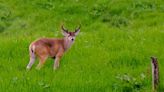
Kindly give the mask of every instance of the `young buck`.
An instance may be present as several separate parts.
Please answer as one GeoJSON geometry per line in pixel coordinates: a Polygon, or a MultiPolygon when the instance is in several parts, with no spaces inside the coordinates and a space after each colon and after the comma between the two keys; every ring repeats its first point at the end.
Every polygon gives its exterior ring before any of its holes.
{"type": "Polygon", "coordinates": [[[56,69],[59,67],[59,62],[65,51],[66,51],[70,48],[74,41],[76,36],[79,33],[80,29],[80,25],[76,30],[75,28],[75,32],[68,32],[68,30],[63,27],[63,25],[61,26],[62,32],[64,36],[63,38],[42,38],[31,43],[29,47],[30,59],[29,63],[26,68],[29,70],[29,68],[30,70],[35,61],[36,57],[40,58],[39,59],[39,63],[36,68],[39,69],[43,66],[47,58],[50,57],[54,58],[54,64],[53,68],[56,69]]]}

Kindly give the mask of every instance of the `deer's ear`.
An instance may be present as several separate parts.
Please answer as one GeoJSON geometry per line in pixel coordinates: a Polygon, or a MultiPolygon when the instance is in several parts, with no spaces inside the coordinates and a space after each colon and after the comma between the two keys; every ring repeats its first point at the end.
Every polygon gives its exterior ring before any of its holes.
{"type": "Polygon", "coordinates": [[[75,30],[75,35],[79,35],[78,34],[80,31],[80,27],[82,26],[80,26],[76,29],[75,30]]]}
{"type": "Polygon", "coordinates": [[[63,24],[61,27],[62,34],[65,36],[69,35],[68,34],[68,30],[63,27],[63,24]]]}

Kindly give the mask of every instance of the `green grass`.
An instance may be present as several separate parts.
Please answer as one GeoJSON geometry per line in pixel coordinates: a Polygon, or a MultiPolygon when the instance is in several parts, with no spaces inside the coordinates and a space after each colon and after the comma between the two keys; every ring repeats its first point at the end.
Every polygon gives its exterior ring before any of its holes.
{"type": "Polygon", "coordinates": [[[34,1],[26,0],[1,0],[0,3],[0,92],[49,92],[122,92],[151,92],[151,70],[150,57],[155,56],[158,58],[160,71],[160,82],[158,92],[164,92],[164,73],[163,69],[164,63],[164,4],[162,0],[90,0],[32,0],[34,1]],[[26,66],[29,61],[28,45],[36,39],[43,37],[56,37],[54,38],[62,37],[60,30],[60,25],[63,23],[69,30],[73,31],[80,23],[82,26],[81,31],[77,37],[75,42],[71,48],[62,58],[59,70],[53,71],[53,59],[48,59],[44,67],[39,71],[35,69],[38,59],[35,63],[30,71],[26,71],[26,66]]]}

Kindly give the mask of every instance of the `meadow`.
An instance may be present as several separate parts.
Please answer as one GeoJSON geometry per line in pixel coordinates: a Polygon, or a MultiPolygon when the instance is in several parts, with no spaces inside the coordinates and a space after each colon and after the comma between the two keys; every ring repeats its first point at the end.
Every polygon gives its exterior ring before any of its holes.
{"type": "Polygon", "coordinates": [[[0,0],[0,92],[152,92],[151,75],[151,61],[150,57],[153,56],[158,57],[160,80],[158,92],[164,92],[164,25],[164,0],[0,0]],[[77,26],[81,24],[81,30],[79,34],[76,38],[75,42],[68,52],[66,52],[61,61],[60,68],[56,71],[53,70],[53,59],[49,58],[41,70],[36,70],[35,68],[39,60],[37,60],[30,71],[25,70],[29,60],[29,55],[28,48],[30,43],[35,40],[42,37],[59,38],[63,37],[61,33],[61,23],[72,32],[77,26]]]}

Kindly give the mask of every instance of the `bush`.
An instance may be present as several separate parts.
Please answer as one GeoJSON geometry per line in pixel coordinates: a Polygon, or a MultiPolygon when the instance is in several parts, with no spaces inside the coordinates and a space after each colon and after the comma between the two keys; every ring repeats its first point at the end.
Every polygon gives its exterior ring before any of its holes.
{"type": "Polygon", "coordinates": [[[114,82],[113,89],[114,91],[129,92],[136,91],[140,90],[145,86],[144,81],[146,78],[145,74],[141,73],[140,76],[136,77],[131,76],[127,74],[122,74],[124,75],[118,74],[116,77],[117,82],[115,84],[114,82]]]}

